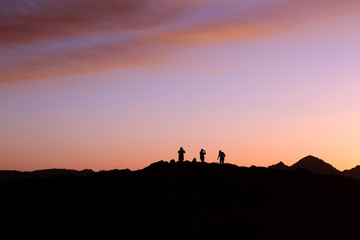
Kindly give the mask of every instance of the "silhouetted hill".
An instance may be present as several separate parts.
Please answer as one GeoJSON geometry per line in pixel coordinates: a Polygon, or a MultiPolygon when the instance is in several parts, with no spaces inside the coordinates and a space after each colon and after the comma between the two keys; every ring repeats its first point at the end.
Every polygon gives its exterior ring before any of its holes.
{"type": "Polygon", "coordinates": [[[289,168],[293,170],[300,168],[306,169],[314,173],[319,174],[324,174],[322,175],[331,174],[340,175],[341,173],[340,171],[335,168],[331,165],[316,157],[310,155],[308,156],[303,158],[289,168]]]}
{"type": "Polygon", "coordinates": [[[360,166],[356,166],[356,167],[349,170],[344,170],[342,174],[344,176],[349,177],[360,180],[360,166]]]}
{"type": "Polygon", "coordinates": [[[44,170],[39,170],[28,172],[15,171],[7,170],[0,170],[0,183],[3,183],[9,181],[13,181],[26,179],[31,178],[48,178],[53,177],[59,175],[69,174],[79,176],[88,176],[93,174],[95,173],[91,170],[86,169],[81,171],[72,170],[66,169],[46,169],[44,170]]]}
{"type": "Polygon", "coordinates": [[[269,169],[284,170],[290,170],[290,167],[286,165],[282,162],[280,161],[278,164],[272,165],[268,167],[269,169]]]}
{"type": "Polygon", "coordinates": [[[248,168],[232,165],[206,164],[185,162],[181,164],[177,163],[158,162],[138,171],[123,170],[101,171],[88,176],[64,174],[48,178],[32,178],[0,184],[0,214],[3,221],[0,227],[0,239],[170,239],[357,239],[360,233],[360,181],[333,175],[318,175],[303,169],[286,171],[255,167],[248,168]]]}

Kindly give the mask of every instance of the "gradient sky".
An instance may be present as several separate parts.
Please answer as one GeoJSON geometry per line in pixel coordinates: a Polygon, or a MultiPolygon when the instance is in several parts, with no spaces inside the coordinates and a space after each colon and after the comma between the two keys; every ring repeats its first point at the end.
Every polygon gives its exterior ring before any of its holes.
{"type": "Polygon", "coordinates": [[[198,154],[201,148],[207,149],[206,161],[215,162],[219,148],[227,154],[226,161],[242,166],[267,166],[282,161],[289,166],[309,154],[321,158],[340,170],[348,169],[360,164],[360,2],[356,0],[154,0],[61,0],[2,0],[0,6],[0,169],[30,170],[51,168],[92,169],[97,170],[119,168],[140,169],[157,160],[177,159],[177,151],[181,145],[186,150],[185,159],[199,158],[198,154]]]}

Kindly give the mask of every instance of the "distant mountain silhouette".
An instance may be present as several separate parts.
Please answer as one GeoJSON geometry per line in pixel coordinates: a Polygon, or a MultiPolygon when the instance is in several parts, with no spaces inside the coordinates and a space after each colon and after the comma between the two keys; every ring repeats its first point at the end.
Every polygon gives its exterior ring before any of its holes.
{"type": "Polygon", "coordinates": [[[303,158],[293,165],[289,167],[291,168],[289,169],[293,170],[301,168],[306,169],[314,173],[319,174],[324,174],[322,175],[331,174],[340,175],[341,173],[340,171],[335,168],[331,165],[316,157],[310,155],[303,158]]]}
{"type": "Polygon", "coordinates": [[[78,176],[89,176],[94,174],[94,171],[87,169],[81,171],[66,169],[45,169],[43,170],[38,170],[27,172],[16,171],[8,170],[0,170],[0,183],[3,183],[9,181],[14,181],[26,179],[31,178],[50,178],[59,175],[66,175],[68,174],[78,176]]]}
{"type": "Polygon", "coordinates": [[[290,167],[286,165],[282,162],[280,161],[278,164],[272,165],[268,167],[269,169],[284,170],[290,170],[290,167]]]}
{"type": "Polygon", "coordinates": [[[356,167],[349,170],[340,171],[335,168],[331,165],[320,159],[316,157],[310,155],[308,156],[303,158],[291,166],[287,166],[282,162],[277,163],[279,164],[272,165],[268,167],[269,169],[278,170],[290,170],[305,169],[314,173],[324,175],[332,174],[355,179],[360,180],[360,165],[356,166],[356,167]]]}
{"type": "MultiPolygon", "coordinates": [[[[342,172],[338,170],[331,165],[320,159],[316,157],[310,155],[301,159],[297,162],[291,166],[287,166],[281,160],[279,163],[269,166],[268,169],[277,170],[290,170],[305,169],[317,174],[327,175],[328,174],[333,174],[360,180],[360,166],[356,166],[356,167],[349,170],[345,170],[342,172]]],[[[32,178],[50,178],[61,175],[86,176],[90,176],[97,173],[90,169],[87,169],[80,171],[69,169],[45,169],[43,170],[38,170],[26,172],[17,171],[13,170],[0,170],[0,184],[10,181],[15,181],[27,179],[32,178]]],[[[145,171],[156,166],[169,163],[162,161],[156,162],[143,169],[145,171]]],[[[187,164],[192,164],[189,160],[185,160],[182,166],[184,166],[187,164]]],[[[228,164],[224,164],[229,166],[238,167],[236,165],[228,164]]],[[[215,165],[217,164],[211,163],[207,165],[215,165]]],[[[175,164],[175,161],[171,161],[171,163],[175,164]]]]}
{"type": "MultiPolygon", "coordinates": [[[[91,171],[82,172],[65,170],[46,170],[35,172],[45,177],[26,178],[20,181],[12,181],[0,184],[0,211],[2,219],[0,239],[111,239],[115,237],[121,239],[172,239],[176,240],[185,239],[301,239],[357,239],[360,234],[360,181],[335,175],[319,175],[303,169],[288,171],[275,170],[253,166],[249,168],[228,164],[221,165],[213,163],[187,162],[180,163],[160,161],[138,171],[122,170],[101,171],[95,173],[91,171]],[[52,175],[56,173],[62,173],[56,177],[52,175]]],[[[327,165],[312,157],[302,161],[297,165],[314,168],[318,163],[322,170],[327,165]]]]}
{"type": "Polygon", "coordinates": [[[360,181],[360,167],[359,165],[357,166],[356,167],[349,170],[344,170],[342,174],[344,176],[356,179],[359,179],[360,181]]]}

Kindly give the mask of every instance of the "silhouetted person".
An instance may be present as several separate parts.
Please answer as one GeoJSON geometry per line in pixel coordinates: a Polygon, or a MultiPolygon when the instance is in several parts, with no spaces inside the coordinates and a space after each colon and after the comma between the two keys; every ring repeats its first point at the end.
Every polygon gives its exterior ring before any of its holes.
{"type": "Polygon", "coordinates": [[[203,149],[201,149],[200,154],[200,159],[202,163],[204,163],[205,155],[206,155],[206,151],[203,149]]]}
{"type": "Polygon", "coordinates": [[[219,149],[219,154],[217,159],[219,160],[220,158],[220,164],[224,164],[224,160],[226,155],[225,154],[225,153],[220,150],[219,149]]]}
{"type": "Polygon", "coordinates": [[[179,162],[183,162],[184,160],[184,154],[185,152],[183,148],[181,147],[179,151],[178,150],[179,158],[179,162]]]}
{"type": "Polygon", "coordinates": [[[197,162],[195,157],[194,159],[193,157],[192,163],[196,163],[197,162]]]}

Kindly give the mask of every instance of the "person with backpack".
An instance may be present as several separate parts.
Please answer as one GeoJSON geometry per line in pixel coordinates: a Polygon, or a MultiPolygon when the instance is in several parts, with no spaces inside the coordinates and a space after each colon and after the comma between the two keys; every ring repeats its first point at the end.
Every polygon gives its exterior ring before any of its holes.
{"type": "Polygon", "coordinates": [[[220,158],[220,164],[224,164],[224,160],[226,155],[225,154],[225,153],[220,150],[219,149],[218,159],[217,157],[218,161],[220,158]]]}

